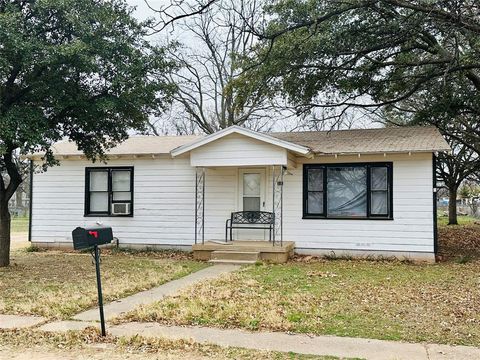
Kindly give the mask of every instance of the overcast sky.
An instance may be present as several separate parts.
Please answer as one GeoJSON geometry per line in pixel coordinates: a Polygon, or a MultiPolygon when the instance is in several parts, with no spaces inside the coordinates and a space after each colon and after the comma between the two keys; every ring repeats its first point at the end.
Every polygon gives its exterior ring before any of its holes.
{"type": "MultiPolygon", "coordinates": [[[[144,0],[127,0],[127,3],[137,8],[135,12],[135,16],[138,18],[143,20],[143,19],[154,16],[154,14],[149,8],[146,4],[144,0]]],[[[166,1],[164,0],[149,0],[149,4],[153,7],[157,8],[166,3],[166,1]]]]}

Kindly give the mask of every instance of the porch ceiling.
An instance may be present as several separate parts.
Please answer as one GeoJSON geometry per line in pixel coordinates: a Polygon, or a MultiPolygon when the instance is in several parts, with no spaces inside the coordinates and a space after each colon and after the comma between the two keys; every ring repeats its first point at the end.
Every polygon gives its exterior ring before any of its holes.
{"type": "Polygon", "coordinates": [[[258,152],[256,151],[249,151],[248,149],[231,152],[224,151],[226,152],[213,153],[209,151],[194,151],[190,153],[190,164],[195,167],[217,168],[220,167],[254,167],[277,166],[283,166],[289,169],[296,168],[297,164],[295,155],[284,149],[278,148],[279,149],[262,150],[258,152]]]}

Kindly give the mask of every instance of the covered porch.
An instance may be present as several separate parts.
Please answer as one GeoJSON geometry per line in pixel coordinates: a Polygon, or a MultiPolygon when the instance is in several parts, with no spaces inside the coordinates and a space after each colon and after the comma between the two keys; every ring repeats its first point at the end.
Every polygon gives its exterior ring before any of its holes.
{"type": "Polygon", "coordinates": [[[283,238],[283,190],[286,168],[278,165],[267,166],[221,168],[201,167],[196,167],[195,198],[195,242],[192,247],[195,258],[201,260],[210,260],[214,262],[229,262],[246,263],[264,260],[275,262],[286,262],[293,253],[294,243],[283,238]]]}
{"type": "Polygon", "coordinates": [[[181,147],[172,152],[173,157],[189,154],[191,164],[195,169],[195,201],[194,206],[195,238],[192,248],[195,258],[215,262],[253,263],[259,260],[275,262],[286,262],[293,255],[295,243],[283,238],[283,201],[284,179],[289,169],[296,168],[296,156],[308,156],[309,150],[301,146],[282,141],[264,134],[241,128],[233,127],[201,139],[195,143],[181,147]]]}

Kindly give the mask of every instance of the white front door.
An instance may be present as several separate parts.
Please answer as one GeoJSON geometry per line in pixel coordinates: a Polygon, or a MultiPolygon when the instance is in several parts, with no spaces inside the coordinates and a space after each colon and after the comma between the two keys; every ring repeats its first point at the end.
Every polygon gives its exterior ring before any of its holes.
{"type": "MultiPolygon", "coordinates": [[[[264,168],[254,168],[250,169],[239,169],[239,194],[238,211],[265,211],[266,207],[265,189],[266,187],[266,173],[264,168]]],[[[236,232],[236,239],[243,240],[253,239],[254,240],[261,240],[265,239],[265,231],[263,230],[241,229],[236,232]]]]}

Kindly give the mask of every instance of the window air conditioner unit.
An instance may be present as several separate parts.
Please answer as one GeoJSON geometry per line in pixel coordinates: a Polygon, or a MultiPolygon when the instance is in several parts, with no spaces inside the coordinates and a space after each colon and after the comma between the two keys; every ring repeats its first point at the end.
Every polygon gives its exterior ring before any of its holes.
{"type": "Polygon", "coordinates": [[[130,214],[130,203],[113,203],[112,206],[112,214],[117,215],[126,215],[130,214]]]}

